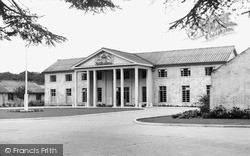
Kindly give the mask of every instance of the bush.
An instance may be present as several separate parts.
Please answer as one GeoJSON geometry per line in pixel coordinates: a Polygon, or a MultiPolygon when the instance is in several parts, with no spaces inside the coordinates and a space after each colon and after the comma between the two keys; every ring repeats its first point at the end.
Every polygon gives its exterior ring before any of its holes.
{"type": "Polygon", "coordinates": [[[38,100],[36,101],[30,101],[28,105],[31,106],[44,106],[44,101],[42,100],[38,100]]]}
{"type": "Polygon", "coordinates": [[[187,119],[193,118],[197,118],[202,117],[202,113],[198,110],[188,110],[190,111],[186,111],[182,113],[177,113],[179,114],[172,115],[172,118],[187,119]]]}
{"type": "Polygon", "coordinates": [[[200,110],[193,110],[185,111],[185,112],[172,115],[172,118],[188,119],[193,118],[205,118],[222,119],[250,119],[250,109],[245,109],[243,110],[237,107],[233,107],[233,108],[228,110],[224,107],[221,105],[219,106],[218,106],[208,112],[203,112],[200,110]]]}
{"type": "Polygon", "coordinates": [[[201,96],[199,100],[200,106],[199,106],[201,113],[209,113],[210,111],[210,103],[209,96],[208,95],[204,95],[202,96],[201,96]]]}

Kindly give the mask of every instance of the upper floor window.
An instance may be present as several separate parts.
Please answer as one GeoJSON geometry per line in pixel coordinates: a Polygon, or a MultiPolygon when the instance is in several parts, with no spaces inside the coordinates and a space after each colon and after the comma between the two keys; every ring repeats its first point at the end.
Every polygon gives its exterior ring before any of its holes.
{"type": "Polygon", "coordinates": [[[205,67],[205,75],[206,75],[210,76],[211,75],[214,68],[215,67],[205,67]]]}
{"type": "Polygon", "coordinates": [[[128,71],[124,71],[124,79],[129,79],[130,77],[130,72],[128,71]]]}
{"type": "Polygon", "coordinates": [[[82,73],[81,76],[82,80],[87,80],[87,73],[82,73]]]}
{"type": "Polygon", "coordinates": [[[56,75],[50,75],[50,82],[56,82],[56,75]]]}
{"type": "Polygon", "coordinates": [[[66,74],[65,76],[65,80],[68,81],[72,81],[72,74],[66,74]]]}
{"type": "Polygon", "coordinates": [[[191,72],[190,68],[181,68],[181,76],[191,76],[191,72]]]}
{"type": "Polygon", "coordinates": [[[97,80],[102,80],[102,72],[97,72],[97,80]]]}
{"type": "Polygon", "coordinates": [[[158,72],[158,77],[167,77],[167,69],[159,69],[158,72]]]}

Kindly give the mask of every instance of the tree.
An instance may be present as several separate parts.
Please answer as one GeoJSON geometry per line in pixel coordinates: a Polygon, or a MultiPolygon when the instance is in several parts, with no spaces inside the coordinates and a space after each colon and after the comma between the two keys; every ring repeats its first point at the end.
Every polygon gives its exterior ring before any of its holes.
{"type": "MultiPolygon", "coordinates": [[[[39,16],[35,14],[30,12],[28,8],[21,7],[17,2],[17,0],[9,0],[5,2],[4,0],[0,0],[0,16],[3,20],[4,26],[0,26],[0,40],[11,40],[12,37],[17,36],[28,42],[28,45],[33,45],[44,44],[53,46],[57,43],[63,42],[67,40],[65,37],[51,33],[47,28],[36,23],[39,16]]],[[[249,0],[240,0],[242,1],[234,0],[195,0],[193,7],[185,16],[171,23],[170,29],[175,29],[179,28],[184,29],[193,29],[198,30],[205,32],[206,30],[207,24],[211,16],[218,16],[225,11],[234,12],[238,11],[239,14],[243,14],[250,13],[250,8],[245,6],[250,3],[249,0]]],[[[67,3],[71,4],[70,8],[74,8],[88,12],[98,13],[103,12],[108,9],[114,10],[120,6],[115,5],[112,0],[63,0],[67,3]]],[[[175,2],[180,2],[177,0],[165,0],[165,5],[171,4],[175,2]]],[[[223,23],[217,19],[216,22],[223,26],[223,23]]],[[[184,0],[179,3],[189,2],[192,0],[184,0]]]]}
{"type": "MultiPolygon", "coordinates": [[[[14,90],[14,95],[16,95],[19,99],[24,100],[25,88],[25,86],[21,86],[17,88],[14,90]]],[[[28,95],[30,92],[31,91],[28,91],[28,95]]]]}

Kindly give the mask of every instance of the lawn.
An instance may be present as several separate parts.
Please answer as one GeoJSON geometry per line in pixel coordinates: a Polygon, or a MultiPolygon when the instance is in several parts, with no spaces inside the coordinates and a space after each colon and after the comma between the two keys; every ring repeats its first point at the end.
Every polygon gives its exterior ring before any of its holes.
{"type": "Polygon", "coordinates": [[[158,116],[160,117],[142,118],[137,120],[141,122],[157,123],[161,123],[176,124],[202,124],[207,125],[205,124],[218,125],[250,125],[250,119],[204,119],[200,118],[188,119],[175,119],[170,116],[158,116]]]}
{"type": "Polygon", "coordinates": [[[33,118],[48,117],[52,117],[69,116],[80,115],[95,114],[102,113],[117,112],[126,111],[141,110],[143,109],[129,108],[43,108],[41,112],[10,112],[10,110],[4,109],[0,110],[0,119],[6,119],[25,118],[33,118]]]}

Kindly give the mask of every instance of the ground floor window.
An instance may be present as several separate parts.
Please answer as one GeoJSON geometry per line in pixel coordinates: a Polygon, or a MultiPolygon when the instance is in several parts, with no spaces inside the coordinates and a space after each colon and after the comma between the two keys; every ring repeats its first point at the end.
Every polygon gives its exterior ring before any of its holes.
{"type": "Polygon", "coordinates": [[[8,101],[13,101],[14,100],[14,96],[13,93],[8,93],[8,101]]]}
{"type": "Polygon", "coordinates": [[[87,102],[87,88],[82,88],[82,102],[87,102]]]}
{"type": "Polygon", "coordinates": [[[182,102],[190,102],[190,86],[182,86],[182,102]]]}
{"type": "Polygon", "coordinates": [[[129,95],[129,87],[124,87],[124,98],[126,103],[129,103],[130,100],[129,95]]]}
{"type": "Polygon", "coordinates": [[[36,94],[36,100],[42,100],[42,97],[41,99],[42,95],[40,94],[36,94]]]}
{"type": "Polygon", "coordinates": [[[145,86],[143,87],[142,88],[142,102],[147,102],[147,91],[145,86]]]}
{"type": "Polygon", "coordinates": [[[159,102],[167,102],[167,87],[165,86],[159,86],[159,102]]]}
{"type": "Polygon", "coordinates": [[[210,95],[210,93],[211,85],[206,85],[206,91],[208,98],[210,95]]]}
{"type": "Polygon", "coordinates": [[[56,89],[52,89],[50,90],[51,96],[51,102],[55,102],[56,100],[56,89]]]}
{"type": "Polygon", "coordinates": [[[72,94],[71,89],[69,88],[67,89],[66,90],[66,96],[71,96],[72,94]]]}
{"type": "Polygon", "coordinates": [[[102,102],[102,88],[97,88],[97,94],[98,98],[97,96],[98,102],[102,102]]]}

